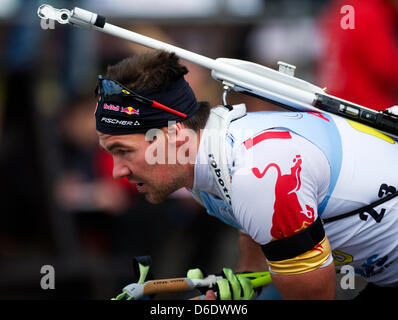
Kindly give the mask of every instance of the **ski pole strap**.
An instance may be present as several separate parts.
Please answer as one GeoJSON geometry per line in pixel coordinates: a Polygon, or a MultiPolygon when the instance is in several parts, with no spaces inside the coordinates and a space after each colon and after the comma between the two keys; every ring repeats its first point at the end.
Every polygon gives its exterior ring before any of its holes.
{"type": "Polygon", "coordinates": [[[315,222],[306,228],[293,235],[289,237],[273,241],[261,246],[262,250],[266,257],[270,261],[279,261],[293,258],[310,250],[314,248],[315,245],[322,241],[325,236],[322,220],[318,217],[315,222]]]}
{"type": "MultiPolygon", "coordinates": [[[[133,266],[134,272],[137,278],[138,278],[138,282],[136,283],[142,284],[144,283],[148,276],[150,267],[152,263],[152,260],[150,256],[137,256],[133,258],[133,266]]],[[[151,275],[148,277],[151,278],[151,275]]]]}
{"type": "Polygon", "coordinates": [[[322,219],[323,223],[328,223],[342,219],[351,216],[365,212],[396,197],[397,195],[398,197],[398,191],[395,192],[370,204],[358,209],[353,210],[344,214],[324,219],[322,219]]]}
{"type": "Polygon", "coordinates": [[[253,288],[256,288],[268,285],[272,282],[272,279],[269,271],[263,271],[265,272],[261,272],[241,273],[237,273],[236,276],[239,277],[243,277],[248,278],[251,282],[253,286],[253,288]]]}

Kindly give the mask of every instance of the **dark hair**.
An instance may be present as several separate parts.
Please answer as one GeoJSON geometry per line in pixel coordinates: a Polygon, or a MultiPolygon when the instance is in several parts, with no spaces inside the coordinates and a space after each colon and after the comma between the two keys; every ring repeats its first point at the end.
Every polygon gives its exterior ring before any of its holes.
{"type": "MultiPolygon", "coordinates": [[[[176,54],[164,51],[156,51],[152,50],[144,53],[135,55],[124,59],[116,64],[108,67],[106,77],[116,81],[122,84],[132,90],[136,90],[141,91],[145,90],[162,89],[167,87],[173,82],[188,73],[188,69],[180,63],[179,59],[176,54]]],[[[207,102],[200,102],[200,107],[194,115],[182,122],[187,127],[196,131],[204,128],[210,113],[210,104],[207,102]]]]}
{"type": "Polygon", "coordinates": [[[209,117],[211,107],[209,102],[205,101],[201,101],[198,110],[194,115],[187,119],[181,122],[187,127],[195,131],[199,131],[199,130],[204,128],[209,117]]]}
{"type": "Polygon", "coordinates": [[[130,89],[142,91],[143,90],[161,89],[168,86],[174,81],[188,73],[188,69],[179,63],[179,58],[173,53],[162,51],[147,51],[147,52],[129,57],[124,59],[115,65],[108,67],[106,76],[124,85],[130,89]]]}

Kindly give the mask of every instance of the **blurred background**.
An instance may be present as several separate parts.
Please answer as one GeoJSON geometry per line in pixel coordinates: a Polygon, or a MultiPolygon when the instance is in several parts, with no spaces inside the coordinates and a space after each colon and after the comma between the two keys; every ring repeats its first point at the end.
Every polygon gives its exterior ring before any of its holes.
{"type": "MultiPolygon", "coordinates": [[[[80,0],[72,1],[0,0],[0,173],[2,185],[0,196],[0,299],[109,299],[119,293],[124,286],[134,281],[132,258],[139,255],[151,255],[153,262],[152,272],[155,278],[183,277],[189,268],[202,266],[209,272],[219,272],[223,266],[234,267],[238,261],[237,232],[207,214],[181,189],[160,205],[149,205],[128,182],[112,180],[112,160],[98,148],[94,118],[96,75],[105,73],[107,66],[129,56],[148,49],[98,32],[42,21],[37,16],[37,8],[44,3],[60,8],[80,7],[107,16],[108,22],[213,58],[225,57],[249,60],[275,69],[279,59],[297,66],[296,76],[328,89],[329,93],[377,109],[386,108],[398,103],[397,3],[393,0],[340,1],[302,0],[204,0],[198,1],[176,0],[80,0]],[[52,265],[55,271],[55,289],[43,290],[40,285],[43,265],[52,265]],[[344,6],[349,4],[355,11],[354,21],[344,6]]],[[[221,86],[211,78],[207,69],[185,62],[190,71],[187,77],[199,100],[207,100],[213,105],[221,104],[221,86]]],[[[230,103],[246,102],[249,112],[273,107],[259,100],[231,93],[228,97],[230,103]]]]}

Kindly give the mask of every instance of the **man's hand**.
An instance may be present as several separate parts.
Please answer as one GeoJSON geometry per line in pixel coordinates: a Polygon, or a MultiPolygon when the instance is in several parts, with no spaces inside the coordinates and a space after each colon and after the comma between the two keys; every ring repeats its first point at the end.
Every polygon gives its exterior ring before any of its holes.
{"type": "MultiPolygon", "coordinates": [[[[223,268],[223,272],[226,278],[218,279],[217,281],[219,300],[250,300],[254,295],[254,289],[250,279],[244,277],[236,276],[230,268],[223,268]]],[[[192,269],[187,272],[187,277],[191,279],[203,279],[203,272],[199,269],[192,269]]],[[[206,293],[206,300],[215,300],[216,298],[215,292],[209,289],[206,293]]]]}
{"type": "Polygon", "coordinates": [[[205,299],[206,300],[216,300],[217,298],[214,291],[213,290],[209,290],[206,292],[205,299]]]}
{"type": "MultiPolygon", "coordinates": [[[[252,284],[248,278],[236,276],[231,269],[227,268],[223,268],[223,272],[226,277],[227,278],[223,279],[217,280],[218,291],[220,300],[250,300],[254,295],[254,290],[252,284]]],[[[213,290],[207,290],[205,298],[207,300],[216,300],[216,296],[213,290]]]]}

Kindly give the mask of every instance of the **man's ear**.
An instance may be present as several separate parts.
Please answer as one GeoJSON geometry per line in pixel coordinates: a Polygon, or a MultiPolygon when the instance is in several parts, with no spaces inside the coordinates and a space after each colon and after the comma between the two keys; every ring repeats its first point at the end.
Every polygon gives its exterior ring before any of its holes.
{"type": "Polygon", "coordinates": [[[173,144],[177,147],[185,143],[185,140],[179,138],[181,134],[182,130],[186,127],[181,123],[177,123],[173,122],[175,123],[171,123],[166,127],[162,128],[163,131],[166,137],[168,145],[169,144],[173,144]]]}

